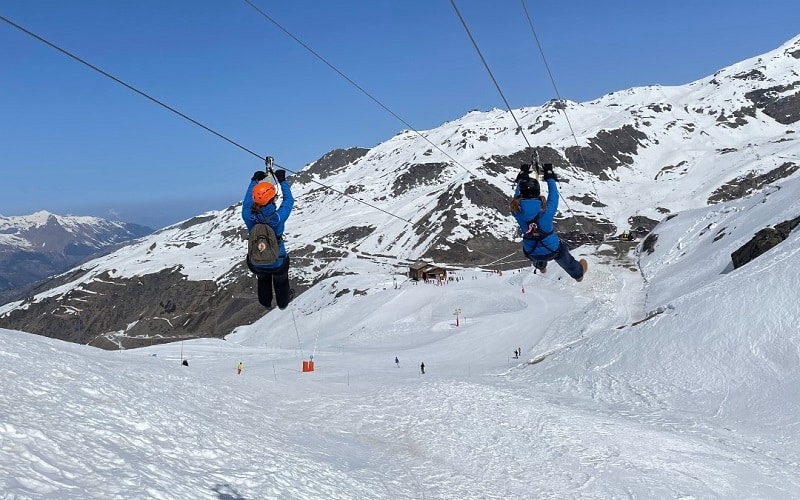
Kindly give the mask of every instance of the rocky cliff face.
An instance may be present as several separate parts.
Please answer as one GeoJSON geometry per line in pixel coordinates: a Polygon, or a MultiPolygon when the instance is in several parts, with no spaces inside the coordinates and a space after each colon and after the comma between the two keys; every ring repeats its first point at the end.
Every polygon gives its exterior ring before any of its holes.
{"type": "Polygon", "coordinates": [[[787,220],[777,224],[773,227],[764,228],[757,232],[750,241],[732,253],[731,257],[733,268],[738,268],[746,264],[784,241],[789,235],[800,223],[800,215],[792,219],[787,220]]]}

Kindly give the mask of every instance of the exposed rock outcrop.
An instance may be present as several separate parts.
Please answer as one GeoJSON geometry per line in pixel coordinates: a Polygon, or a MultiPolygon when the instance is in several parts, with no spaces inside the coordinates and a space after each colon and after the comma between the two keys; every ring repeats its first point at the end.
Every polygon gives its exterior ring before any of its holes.
{"type": "Polygon", "coordinates": [[[732,253],[731,257],[734,268],[739,268],[783,242],[800,222],[800,216],[793,219],[785,221],[776,225],[772,228],[764,228],[757,232],[750,241],[732,253]]]}

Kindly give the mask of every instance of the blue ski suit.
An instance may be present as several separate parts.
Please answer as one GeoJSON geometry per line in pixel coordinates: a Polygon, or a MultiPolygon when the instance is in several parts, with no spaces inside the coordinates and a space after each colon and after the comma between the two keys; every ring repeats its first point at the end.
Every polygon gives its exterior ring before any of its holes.
{"type": "Polygon", "coordinates": [[[542,231],[549,234],[540,241],[523,238],[523,251],[526,257],[532,261],[537,269],[542,270],[546,269],[547,261],[554,260],[573,278],[577,280],[582,278],[584,273],[582,266],[569,252],[569,248],[555,233],[553,220],[558,207],[559,197],[556,179],[547,179],[548,193],[546,204],[542,208],[542,202],[539,197],[527,198],[522,198],[518,181],[515,191],[515,198],[519,199],[520,212],[513,213],[523,235],[528,231],[530,222],[541,212],[536,222],[542,231]]]}

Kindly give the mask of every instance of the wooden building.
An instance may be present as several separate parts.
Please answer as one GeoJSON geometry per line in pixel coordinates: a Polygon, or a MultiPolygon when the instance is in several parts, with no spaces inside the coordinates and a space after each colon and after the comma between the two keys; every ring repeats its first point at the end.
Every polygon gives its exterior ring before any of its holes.
{"type": "Polygon", "coordinates": [[[409,276],[411,279],[424,281],[429,280],[438,280],[445,281],[447,278],[447,271],[445,268],[422,262],[417,262],[409,266],[409,276]]]}

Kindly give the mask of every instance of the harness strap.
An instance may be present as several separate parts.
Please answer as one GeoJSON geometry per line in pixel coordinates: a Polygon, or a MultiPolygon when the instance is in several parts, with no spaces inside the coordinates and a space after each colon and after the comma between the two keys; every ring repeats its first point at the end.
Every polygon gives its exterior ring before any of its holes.
{"type": "Polygon", "coordinates": [[[546,261],[553,260],[556,256],[559,249],[553,250],[549,247],[541,242],[537,242],[536,246],[529,252],[523,249],[523,252],[529,260],[538,261],[546,261]],[[540,244],[544,248],[550,251],[550,253],[541,255],[534,255],[533,252],[537,249],[540,244]]]}
{"type": "Polygon", "coordinates": [[[535,236],[530,233],[534,229],[532,225],[536,225],[536,229],[539,230],[538,225],[538,220],[545,210],[543,206],[536,216],[532,219],[527,222],[528,227],[527,231],[523,236],[524,239],[533,240],[538,242],[542,240],[548,236],[554,233],[554,229],[548,232],[539,232],[542,234],[535,236]]]}
{"type": "Polygon", "coordinates": [[[552,260],[556,255],[558,251],[558,248],[554,249],[551,248],[544,243],[544,239],[556,232],[553,230],[546,232],[540,231],[538,227],[538,220],[545,211],[544,205],[535,217],[527,222],[528,226],[528,231],[523,235],[523,239],[535,242],[534,243],[534,247],[529,251],[524,250],[524,254],[531,260],[552,260]],[[540,245],[551,253],[543,255],[538,255],[534,256],[533,254],[540,245]],[[536,228],[540,234],[534,236],[530,234],[533,229],[532,225],[536,225],[536,228]]]}

